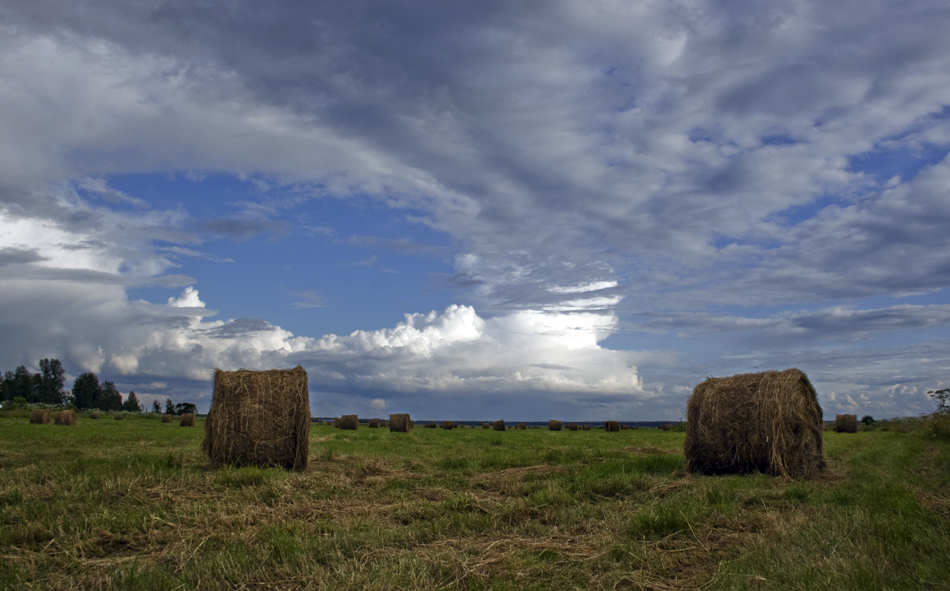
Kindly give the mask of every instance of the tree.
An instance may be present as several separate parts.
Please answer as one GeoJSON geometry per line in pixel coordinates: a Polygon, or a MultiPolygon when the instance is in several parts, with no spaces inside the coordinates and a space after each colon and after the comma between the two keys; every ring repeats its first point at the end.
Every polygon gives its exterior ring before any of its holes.
{"type": "Polygon", "coordinates": [[[157,400],[153,400],[152,408],[152,412],[155,413],[161,413],[161,407],[158,401],[157,400]]]}
{"type": "Polygon", "coordinates": [[[65,378],[65,371],[61,363],[58,359],[48,359],[44,358],[39,361],[40,373],[36,374],[39,379],[35,389],[36,393],[37,402],[52,404],[62,404],[64,400],[64,394],[63,389],[65,378]]]}
{"type": "Polygon", "coordinates": [[[197,413],[196,405],[187,402],[175,405],[176,414],[193,413],[197,413]]]}
{"type": "Polygon", "coordinates": [[[13,391],[14,377],[14,373],[11,371],[6,371],[0,384],[0,400],[12,400],[14,397],[13,391]]]}
{"type": "Polygon", "coordinates": [[[29,403],[34,402],[34,395],[33,391],[34,387],[32,374],[22,365],[16,368],[13,378],[13,398],[19,397],[23,398],[29,403]]]}
{"type": "Polygon", "coordinates": [[[946,389],[943,389],[927,392],[929,396],[937,402],[938,407],[934,414],[950,414],[950,388],[946,389]]]}
{"type": "Polygon", "coordinates": [[[175,406],[171,399],[167,397],[166,401],[165,410],[165,414],[169,414],[174,415],[175,413],[175,406]]]}
{"type": "Polygon", "coordinates": [[[83,372],[75,379],[72,389],[73,402],[79,410],[96,408],[100,398],[100,385],[97,376],[90,372],[83,372]]]}
{"type": "Polygon", "coordinates": [[[121,395],[112,381],[107,381],[102,384],[99,401],[97,407],[105,411],[119,411],[123,409],[123,405],[121,395]]]}
{"type": "Polygon", "coordinates": [[[135,391],[131,391],[126,399],[122,404],[122,409],[129,412],[142,412],[143,410],[134,392],[135,391]]]}

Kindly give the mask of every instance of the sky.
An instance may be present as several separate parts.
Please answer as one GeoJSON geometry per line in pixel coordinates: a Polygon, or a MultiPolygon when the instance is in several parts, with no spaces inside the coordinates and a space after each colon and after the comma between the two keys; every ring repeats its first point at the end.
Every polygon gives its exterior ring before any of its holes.
{"type": "Polygon", "coordinates": [[[194,402],[203,413],[211,403],[213,369],[306,368],[314,416],[411,414],[414,418],[472,420],[682,420],[691,389],[708,377],[798,367],[814,382],[826,418],[842,412],[883,417],[914,416],[936,408],[926,391],[950,385],[950,4],[940,1],[487,1],[474,3],[393,0],[346,2],[0,0],[0,371],[58,357],[71,380],[86,370],[144,401],[194,402]]]}

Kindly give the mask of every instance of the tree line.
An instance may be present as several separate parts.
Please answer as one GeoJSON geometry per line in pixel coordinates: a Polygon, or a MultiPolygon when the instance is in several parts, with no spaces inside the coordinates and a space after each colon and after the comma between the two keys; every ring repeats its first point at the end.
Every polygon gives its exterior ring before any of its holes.
{"type": "MultiPolygon", "coordinates": [[[[113,382],[107,381],[100,383],[98,378],[93,372],[83,372],[78,375],[71,390],[65,390],[65,371],[59,359],[43,359],[39,361],[40,372],[33,374],[22,364],[13,371],[5,371],[0,382],[0,402],[21,400],[25,404],[73,405],[77,410],[96,409],[106,411],[144,412],[144,410],[134,391],[130,391],[125,401],[113,382]]],[[[187,412],[197,412],[196,406],[190,402],[174,404],[171,399],[166,399],[164,412],[170,414],[181,414],[187,412]]],[[[152,403],[152,412],[161,413],[163,409],[157,400],[152,403]]]]}

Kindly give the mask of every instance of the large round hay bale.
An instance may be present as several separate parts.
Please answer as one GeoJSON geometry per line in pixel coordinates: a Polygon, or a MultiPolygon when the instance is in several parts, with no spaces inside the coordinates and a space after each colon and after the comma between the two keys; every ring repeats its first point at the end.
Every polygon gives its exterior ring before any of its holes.
{"type": "Polygon", "coordinates": [[[179,426],[184,427],[192,427],[196,426],[196,415],[193,413],[183,413],[181,416],[179,426]]]}
{"type": "Polygon", "coordinates": [[[444,420],[441,426],[442,429],[451,430],[457,428],[458,424],[454,421],[448,420],[444,420]]]}
{"type": "Polygon", "coordinates": [[[562,421],[558,420],[549,420],[549,430],[552,431],[561,431],[562,429],[562,421]]]}
{"type": "Polygon", "coordinates": [[[123,420],[124,418],[123,414],[119,413],[116,413],[114,416],[114,420],[123,420]]]}
{"type": "Polygon", "coordinates": [[[203,449],[213,468],[223,464],[236,465],[282,466],[287,469],[304,470],[308,464],[309,434],[311,422],[306,370],[299,366],[288,370],[253,371],[244,369],[233,371],[215,370],[212,404],[204,422],[205,435],[203,449]]]}
{"type": "Polygon", "coordinates": [[[359,424],[358,415],[343,415],[340,419],[340,424],[339,428],[342,430],[358,430],[359,424]]]}
{"type": "Polygon", "coordinates": [[[31,411],[29,419],[29,424],[47,424],[51,422],[52,418],[52,413],[47,409],[35,409],[31,411]]]}
{"type": "Polygon", "coordinates": [[[167,413],[163,415],[161,421],[163,423],[171,423],[173,419],[172,415],[167,413]]]}
{"type": "Polygon", "coordinates": [[[605,422],[605,432],[618,432],[621,430],[619,421],[615,421],[611,420],[605,422]]]}
{"type": "Polygon", "coordinates": [[[503,420],[496,420],[498,421],[494,421],[492,426],[494,431],[505,431],[506,429],[505,424],[503,420]]]}
{"type": "Polygon", "coordinates": [[[836,414],[835,425],[835,431],[841,433],[856,433],[858,426],[857,416],[853,414],[836,414]]]}
{"type": "Polygon", "coordinates": [[[821,471],[825,465],[823,457],[822,411],[815,390],[805,374],[796,368],[783,371],[772,371],[750,374],[741,374],[726,378],[709,378],[695,387],[687,406],[687,427],[684,448],[688,468],[692,471],[710,474],[761,472],[782,476],[809,477],[821,471]]]}
{"type": "Polygon", "coordinates": [[[380,424],[380,420],[377,418],[370,418],[368,422],[368,427],[371,428],[379,428],[380,424]]]}
{"type": "Polygon", "coordinates": [[[575,432],[579,430],[579,425],[575,422],[570,422],[572,423],[568,423],[567,428],[570,432],[571,431],[575,432]]]}
{"type": "Polygon", "coordinates": [[[409,414],[391,414],[389,420],[389,426],[390,432],[398,432],[407,433],[411,431],[412,425],[409,414]]]}
{"type": "Polygon", "coordinates": [[[72,409],[66,409],[57,413],[54,419],[54,424],[61,425],[74,426],[78,424],[78,416],[76,411],[72,409]]]}

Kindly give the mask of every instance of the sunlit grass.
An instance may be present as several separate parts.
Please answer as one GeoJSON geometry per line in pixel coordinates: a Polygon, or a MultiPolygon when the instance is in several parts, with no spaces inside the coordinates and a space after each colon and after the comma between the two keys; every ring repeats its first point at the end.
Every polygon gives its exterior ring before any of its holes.
{"type": "Polygon", "coordinates": [[[950,547],[950,454],[947,442],[919,430],[825,435],[829,472],[814,481],[781,480],[763,475],[708,477],[684,474],[683,434],[650,429],[616,433],[548,430],[417,429],[407,435],[363,427],[356,432],[315,425],[311,431],[310,468],[303,474],[263,468],[225,468],[210,472],[199,450],[204,431],[148,418],[81,420],[78,426],[30,425],[24,417],[0,418],[0,589],[235,589],[636,589],[640,588],[799,589],[880,589],[947,588],[950,547]]]}

